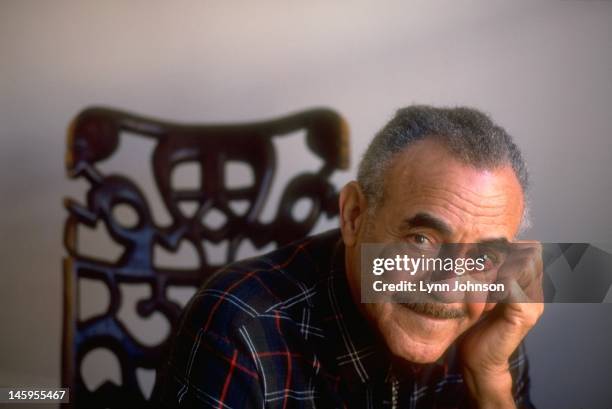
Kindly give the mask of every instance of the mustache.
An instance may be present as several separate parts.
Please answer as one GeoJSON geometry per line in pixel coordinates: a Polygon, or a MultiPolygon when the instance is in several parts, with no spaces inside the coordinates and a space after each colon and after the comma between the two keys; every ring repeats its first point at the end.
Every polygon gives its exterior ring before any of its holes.
{"type": "Polygon", "coordinates": [[[447,305],[440,303],[420,303],[400,303],[405,307],[415,312],[435,318],[444,319],[458,319],[466,317],[467,313],[465,309],[448,307],[447,305]]]}

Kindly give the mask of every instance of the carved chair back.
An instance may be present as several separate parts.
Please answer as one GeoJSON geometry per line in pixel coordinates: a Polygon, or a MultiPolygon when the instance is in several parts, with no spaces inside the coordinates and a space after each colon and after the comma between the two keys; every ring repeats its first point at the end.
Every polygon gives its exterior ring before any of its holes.
{"type": "Polygon", "coordinates": [[[337,191],[328,179],[335,170],[348,168],[348,132],[344,119],[329,109],[315,109],[272,120],[245,124],[193,125],[172,123],[105,108],[90,108],[81,112],[73,121],[68,132],[66,166],[70,178],[83,178],[89,183],[84,204],[70,198],[64,199],[68,215],[65,225],[64,243],[67,254],[64,260],[63,293],[62,385],[71,388],[71,405],[75,407],[146,407],[150,403],[137,382],[136,369],[156,369],[168,347],[169,337],[157,345],[143,345],[117,315],[123,300],[119,285],[126,283],[140,283],[150,287],[150,297],[136,302],[136,311],[140,317],[149,317],[154,313],[162,313],[174,332],[182,307],[167,297],[167,289],[174,285],[198,287],[217,267],[236,259],[238,249],[243,241],[250,240],[256,249],[272,244],[277,246],[307,235],[322,215],[333,216],[337,214],[337,191]],[[171,220],[169,225],[161,226],[152,218],[151,204],[135,181],[122,174],[101,172],[99,164],[118,152],[123,138],[129,138],[132,133],[149,138],[155,143],[150,162],[141,165],[151,167],[156,187],[171,220]],[[319,169],[299,174],[288,181],[282,192],[275,216],[270,222],[261,222],[260,216],[273,185],[278,182],[276,139],[293,137],[300,130],[304,131],[308,149],[322,161],[319,169]],[[80,367],[85,356],[95,348],[106,348],[116,356],[120,365],[121,384],[106,382],[94,390],[87,390],[80,367]],[[94,227],[99,223],[104,226],[112,240],[121,247],[121,256],[113,262],[81,253],[79,246],[78,227],[94,227]],[[161,268],[153,263],[153,248],[159,245],[171,253],[186,239],[197,251],[198,267],[193,269],[161,268]],[[106,311],[81,320],[79,299],[88,296],[79,292],[79,281],[83,279],[96,280],[105,285],[109,293],[109,302],[106,311]],[[172,172],[178,165],[196,162],[202,171],[198,188],[184,189],[173,187],[172,172]],[[237,188],[226,187],[225,164],[237,160],[252,170],[252,184],[237,188]],[[222,262],[214,263],[204,245],[205,241],[216,244],[226,240],[227,246],[222,262]],[[116,206],[128,206],[137,217],[129,226],[116,218],[116,206]],[[297,221],[292,209],[302,199],[308,199],[311,204],[309,212],[297,221]],[[209,212],[216,212],[225,220],[221,226],[210,227],[202,221],[209,212]],[[180,205],[185,202],[195,203],[195,211],[187,214],[180,205]],[[243,203],[239,211],[234,203],[243,203]]]}

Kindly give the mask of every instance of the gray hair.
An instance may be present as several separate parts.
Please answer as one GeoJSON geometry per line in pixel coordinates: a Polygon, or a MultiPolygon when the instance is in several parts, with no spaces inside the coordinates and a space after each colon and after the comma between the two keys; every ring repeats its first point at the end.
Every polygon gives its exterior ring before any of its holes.
{"type": "MultiPolygon", "coordinates": [[[[501,127],[492,122],[486,114],[475,109],[465,107],[447,108],[438,108],[421,104],[399,109],[393,118],[375,136],[360,162],[357,179],[368,201],[370,210],[376,209],[383,201],[385,176],[395,156],[412,144],[427,137],[437,136],[455,156],[460,161],[480,169],[492,169],[509,164],[517,176],[527,203],[527,193],[529,182],[527,168],[520,151],[510,135],[501,127]]],[[[529,226],[529,220],[527,206],[525,206],[521,230],[529,226]]]]}

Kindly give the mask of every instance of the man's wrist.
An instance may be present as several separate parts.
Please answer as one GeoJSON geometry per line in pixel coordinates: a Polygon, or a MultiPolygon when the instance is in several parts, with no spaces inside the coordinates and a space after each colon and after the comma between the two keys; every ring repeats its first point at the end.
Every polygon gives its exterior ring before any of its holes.
{"type": "Polygon", "coordinates": [[[474,408],[483,409],[516,409],[512,391],[512,377],[510,373],[507,369],[498,371],[472,371],[466,368],[463,375],[472,400],[474,408]]]}

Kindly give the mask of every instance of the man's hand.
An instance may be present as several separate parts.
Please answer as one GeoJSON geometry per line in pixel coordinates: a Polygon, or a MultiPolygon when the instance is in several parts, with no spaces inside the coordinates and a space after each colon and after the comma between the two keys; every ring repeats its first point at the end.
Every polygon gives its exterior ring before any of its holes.
{"type": "Polygon", "coordinates": [[[487,303],[485,307],[486,317],[467,332],[460,345],[460,352],[464,367],[464,377],[467,385],[478,408],[515,408],[512,392],[512,380],[509,369],[509,358],[529,331],[535,324],[543,312],[542,273],[543,269],[540,244],[536,242],[520,242],[512,244],[512,250],[498,271],[498,282],[504,283],[506,290],[506,297],[502,304],[487,303]]]}

